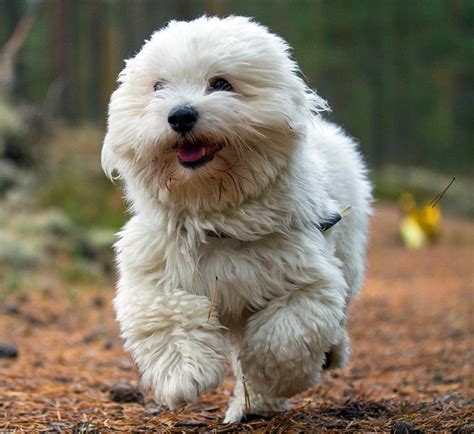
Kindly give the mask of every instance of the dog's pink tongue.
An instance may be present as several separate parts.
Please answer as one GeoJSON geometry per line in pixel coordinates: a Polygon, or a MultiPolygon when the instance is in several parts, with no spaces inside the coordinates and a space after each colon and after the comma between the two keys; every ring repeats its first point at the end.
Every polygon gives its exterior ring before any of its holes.
{"type": "Polygon", "coordinates": [[[185,162],[194,162],[204,157],[206,152],[204,146],[188,147],[184,147],[184,146],[178,148],[177,152],[180,159],[185,162]]]}

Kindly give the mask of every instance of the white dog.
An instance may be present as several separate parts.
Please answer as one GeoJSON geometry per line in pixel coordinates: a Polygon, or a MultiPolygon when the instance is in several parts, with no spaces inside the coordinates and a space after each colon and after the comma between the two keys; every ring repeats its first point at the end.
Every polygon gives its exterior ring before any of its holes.
{"type": "Polygon", "coordinates": [[[306,86],[284,40],[246,17],[203,17],[190,22],[172,22],[152,36],[119,75],[119,86],[110,99],[108,130],[102,152],[102,166],[110,178],[114,172],[123,180],[133,216],[120,233],[116,246],[120,276],[115,306],[126,348],[132,352],[146,386],[152,388],[158,400],[173,409],[197,398],[201,393],[213,390],[222,381],[228,349],[232,353],[236,380],[235,395],[225,416],[228,422],[239,421],[248,414],[266,414],[286,408],[286,398],[314,386],[324,367],[342,367],[347,357],[349,344],[345,326],[347,304],[360,287],[363,276],[371,192],[363,162],[353,141],[317,113],[327,108],[326,103],[306,86]],[[351,210],[336,224],[342,209],[350,204],[351,210]]]}

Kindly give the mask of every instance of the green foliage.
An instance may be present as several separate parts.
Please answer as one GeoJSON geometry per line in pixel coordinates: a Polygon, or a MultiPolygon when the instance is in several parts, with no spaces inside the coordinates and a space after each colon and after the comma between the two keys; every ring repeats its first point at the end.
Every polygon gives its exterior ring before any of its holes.
{"type": "MultiPolygon", "coordinates": [[[[62,281],[67,282],[72,284],[77,283],[92,283],[101,282],[103,279],[103,275],[99,269],[91,268],[91,263],[76,261],[73,264],[61,267],[57,270],[62,281]]],[[[67,287],[67,293],[74,305],[78,295],[72,287],[67,287]]]]}
{"type": "Polygon", "coordinates": [[[121,189],[114,185],[105,177],[100,166],[100,149],[103,132],[87,126],[83,126],[79,128],[58,128],[53,139],[47,145],[41,169],[43,175],[37,198],[38,205],[47,208],[60,208],[70,217],[73,222],[83,227],[101,227],[117,229],[127,220],[127,216],[121,194],[121,189]]]}
{"type": "Polygon", "coordinates": [[[19,291],[23,285],[24,280],[21,274],[14,270],[7,269],[3,268],[0,268],[0,272],[3,276],[3,281],[1,286],[0,284],[0,308],[2,307],[6,300],[10,295],[19,291]]]}
{"type": "Polygon", "coordinates": [[[71,170],[65,168],[64,172],[57,174],[48,184],[40,195],[39,200],[40,205],[47,207],[52,206],[62,208],[74,222],[86,226],[101,226],[113,228],[119,228],[126,220],[126,215],[121,206],[117,191],[117,186],[114,187],[102,174],[95,174],[84,179],[78,168],[71,170]]]}
{"type": "Polygon", "coordinates": [[[9,293],[17,291],[22,285],[22,280],[21,275],[13,271],[8,273],[7,273],[4,280],[4,284],[6,292],[9,293]]]}

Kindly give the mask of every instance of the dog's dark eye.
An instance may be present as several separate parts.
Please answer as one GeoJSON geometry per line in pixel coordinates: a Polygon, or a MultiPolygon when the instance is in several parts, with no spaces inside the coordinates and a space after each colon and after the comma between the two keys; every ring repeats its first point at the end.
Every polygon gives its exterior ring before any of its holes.
{"type": "Polygon", "coordinates": [[[226,80],[223,78],[219,77],[212,80],[211,80],[209,88],[212,91],[233,91],[233,88],[231,84],[226,80]]]}
{"type": "Polygon", "coordinates": [[[154,85],[154,91],[158,91],[164,88],[165,87],[165,83],[162,81],[157,81],[154,85]]]}

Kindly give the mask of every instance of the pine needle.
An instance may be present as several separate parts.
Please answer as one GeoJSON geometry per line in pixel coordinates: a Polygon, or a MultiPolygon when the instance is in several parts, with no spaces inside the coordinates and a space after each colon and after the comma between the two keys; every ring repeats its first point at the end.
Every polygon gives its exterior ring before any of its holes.
{"type": "Polygon", "coordinates": [[[251,405],[250,398],[247,387],[245,379],[245,376],[242,376],[242,380],[244,392],[245,406],[246,415],[247,414],[249,414],[251,410],[251,405]]]}
{"type": "Polygon", "coordinates": [[[209,309],[207,322],[209,323],[210,319],[211,316],[216,304],[217,292],[218,278],[219,277],[215,276],[215,284],[212,292],[211,301],[209,309]]]}

